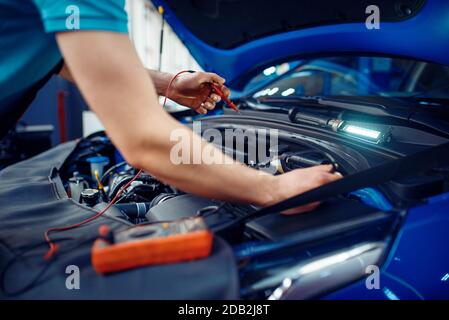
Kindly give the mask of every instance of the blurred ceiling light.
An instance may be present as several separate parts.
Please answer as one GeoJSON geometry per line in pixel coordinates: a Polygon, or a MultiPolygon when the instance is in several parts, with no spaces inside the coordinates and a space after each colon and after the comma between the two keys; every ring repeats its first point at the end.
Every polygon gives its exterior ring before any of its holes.
{"type": "Polygon", "coordinates": [[[281,75],[289,71],[290,69],[290,64],[288,63],[284,63],[282,64],[277,66],[276,69],[276,73],[277,75],[281,75]]]}
{"type": "Polygon", "coordinates": [[[269,89],[265,89],[260,91],[255,94],[254,93],[254,98],[255,98],[267,95],[269,93],[270,89],[268,88],[269,89]]]}
{"type": "Polygon", "coordinates": [[[296,89],[290,88],[286,90],[281,93],[282,96],[286,97],[294,93],[296,91],[294,90],[296,89]]]}
{"type": "Polygon", "coordinates": [[[269,96],[271,96],[275,94],[279,91],[279,88],[277,87],[270,89],[268,93],[269,96]]]}
{"type": "Polygon", "coordinates": [[[272,66],[268,68],[263,71],[263,73],[265,76],[269,76],[275,73],[276,71],[276,67],[274,66],[272,66]]]}

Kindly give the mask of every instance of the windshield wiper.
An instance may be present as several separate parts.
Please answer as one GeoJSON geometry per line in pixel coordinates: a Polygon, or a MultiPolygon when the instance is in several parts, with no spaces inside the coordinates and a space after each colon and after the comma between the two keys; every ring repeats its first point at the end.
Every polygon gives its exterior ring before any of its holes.
{"type": "MultiPolygon", "coordinates": [[[[322,107],[327,108],[332,107],[332,108],[356,112],[378,117],[393,117],[403,119],[408,119],[412,107],[404,105],[404,102],[397,102],[394,109],[385,103],[386,98],[374,98],[360,99],[357,97],[333,98],[318,96],[299,96],[301,97],[275,98],[268,97],[264,98],[259,98],[257,101],[269,104],[289,103],[300,104],[303,106],[322,107]],[[365,101],[367,100],[373,100],[371,101],[365,101]]],[[[391,105],[391,101],[387,103],[391,105]]]]}
{"type": "Polygon", "coordinates": [[[251,110],[261,111],[272,112],[276,112],[287,113],[288,111],[289,110],[282,106],[275,106],[267,104],[260,103],[259,101],[254,101],[253,99],[249,98],[240,98],[239,101],[238,105],[240,110],[250,109],[251,110]]]}
{"type": "Polygon", "coordinates": [[[284,107],[288,103],[290,110],[296,106],[313,108],[328,109],[337,109],[341,111],[347,111],[361,114],[373,117],[389,118],[400,124],[436,133],[444,136],[449,137],[449,123],[436,116],[429,110],[425,110],[410,103],[400,99],[384,97],[346,97],[342,98],[338,97],[334,98],[318,96],[303,96],[299,97],[286,97],[282,98],[274,97],[266,97],[255,100],[264,105],[280,105],[284,107]]]}

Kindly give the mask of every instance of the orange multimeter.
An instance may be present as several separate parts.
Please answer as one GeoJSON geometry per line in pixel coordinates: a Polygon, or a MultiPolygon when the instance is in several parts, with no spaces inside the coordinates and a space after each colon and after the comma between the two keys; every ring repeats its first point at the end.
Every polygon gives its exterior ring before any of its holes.
{"type": "Polygon", "coordinates": [[[92,264],[97,273],[102,274],[126,270],[139,267],[151,265],[173,263],[197,259],[209,256],[212,249],[213,236],[200,216],[171,222],[158,223],[133,227],[125,230],[116,232],[110,235],[109,239],[104,235],[96,240],[92,248],[92,255],[91,253],[92,264]]]}

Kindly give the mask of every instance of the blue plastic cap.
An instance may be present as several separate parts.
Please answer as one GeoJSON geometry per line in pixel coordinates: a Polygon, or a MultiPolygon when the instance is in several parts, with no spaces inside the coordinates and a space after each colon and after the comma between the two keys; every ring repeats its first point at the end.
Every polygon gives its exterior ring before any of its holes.
{"type": "Polygon", "coordinates": [[[87,162],[92,163],[109,163],[109,158],[102,156],[99,156],[95,157],[91,157],[86,159],[87,162]]]}

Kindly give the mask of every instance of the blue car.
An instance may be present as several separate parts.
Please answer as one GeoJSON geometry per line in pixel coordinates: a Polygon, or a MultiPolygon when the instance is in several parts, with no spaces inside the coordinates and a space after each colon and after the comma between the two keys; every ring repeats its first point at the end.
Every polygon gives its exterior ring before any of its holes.
{"type": "MultiPolygon", "coordinates": [[[[365,155],[354,162],[356,171],[439,144],[447,142],[449,131],[449,56],[448,25],[449,3],[443,0],[411,1],[378,1],[379,25],[370,25],[375,10],[369,1],[347,2],[317,1],[313,3],[302,1],[255,2],[251,1],[201,1],[194,7],[190,1],[155,1],[166,9],[165,18],[201,65],[206,69],[222,74],[240,102],[240,107],[249,124],[258,122],[253,118],[262,118],[269,122],[285,121],[286,113],[297,107],[300,112],[354,121],[359,127],[389,133],[390,139],[379,143],[363,139],[363,130],[339,137],[337,144],[339,148],[349,148],[365,155]],[[364,156],[371,151],[378,153],[373,158],[364,156]],[[206,25],[220,26],[214,30],[206,25]]],[[[410,177],[400,181],[390,181],[381,186],[356,192],[365,202],[386,212],[397,212],[399,218],[383,239],[371,243],[374,251],[379,250],[376,262],[379,280],[374,289],[369,283],[375,271],[365,270],[373,250],[357,263],[351,258],[340,260],[338,255],[354,246],[337,245],[337,239],[322,247],[325,252],[321,258],[297,260],[290,269],[275,269],[272,257],[265,262],[254,263],[254,268],[262,268],[271,276],[274,283],[283,277],[290,289],[280,284],[270,297],[278,299],[289,298],[358,299],[449,299],[448,221],[449,202],[446,177],[439,181],[441,188],[436,188],[429,175],[410,172],[410,177]],[[312,274],[301,274],[301,270],[312,265],[316,268],[312,274]]],[[[317,122],[304,120],[294,124],[324,141],[328,140],[318,133],[322,128],[317,122]]],[[[271,239],[276,238],[276,224],[253,227],[271,239]]],[[[250,295],[256,285],[269,285],[265,274],[260,281],[250,281],[244,293],[250,295]]],[[[245,122],[241,116],[238,120],[228,112],[226,118],[203,120],[207,122],[245,122]]],[[[333,214],[338,216],[338,207],[333,208],[333,214]]]]}
{"type": "Polygon", "coordinates": [[[0,267],[0,299],[229,299],[262,300],[319,299],[331,300],[352,299],[449,299],[449,165],[449,2],[444,0],[379,0],[375,6],[369,1],[302,1],[152,0],[156,6],[162,6],[166,20],[205,70],[218,73],[226,79],[239,113],[225,106],[212,116],[192,117],[189,110],[171,114],[244,165],[273,174],[283,174],[295,169],[328,164],[343,175],[342,179],[267,209],[198,197],[178,190],[145,173],[134,179],[137,169],[126,163],[104,132],[58,146],[42,154],[0,171],[0,200],[4,224],[0,224],[2,263],[0,267]],[[137,226],[162,226],[200,217],[214,238],[210,256],[189,261],[140,267],[104,274],[96,272],[94,242],[102,237],[96,230],[104,224],[114,231],[137,226]],[[58,257],[48,264],[41,259],[47,248],[42,236],[49,225],[68,225],[81,221],[105,209],[105,215],[81,228],[53,235],[60,249],[58,257]],[[81,269],[82,290],[67,290],[65,286],[69,265],[81,269]],[[315,210],[299,215],[279,214],[290,207],[316,201],[322,203],[315,210]],[[107,202],[120,194],[120,201],[108,208],[107,202]],[[92,174],[92,168],[100,168],[103,174],[99,177],[92,174]],[[26,227],[33,220],[33,228],[26,227]]]}

